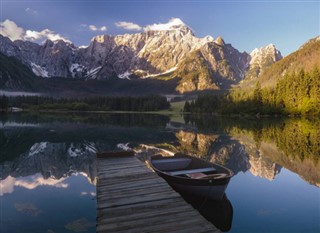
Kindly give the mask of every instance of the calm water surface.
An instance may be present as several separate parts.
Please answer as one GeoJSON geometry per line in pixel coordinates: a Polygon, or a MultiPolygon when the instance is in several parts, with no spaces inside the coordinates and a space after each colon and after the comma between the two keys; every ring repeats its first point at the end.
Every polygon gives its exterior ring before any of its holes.
{"type": "Polygon", "coordinates": [[[0,117],[0,232],[12,233],[21,232],[45,232],[49,233],[68,232],[95,232],[96,206],[96,169],[95,152],[119,150],[118,144],[123,143],[138,149],[141,144],[155,146],[174,151],[183,151],[226,166],[234,171],[235,175],[228,186],[225,198],[222,202],[201,200],[188,196],[183,196],[208,219],[225,232],[320,232],[320,121],[288,119],[264,120],[231,118],[227,119],[215,118],[185,118],[179,123],[171,121],[168,116],[135,114],[108,114],[78,115],[66,114],[44,115],[14,114],[0,117]]]}

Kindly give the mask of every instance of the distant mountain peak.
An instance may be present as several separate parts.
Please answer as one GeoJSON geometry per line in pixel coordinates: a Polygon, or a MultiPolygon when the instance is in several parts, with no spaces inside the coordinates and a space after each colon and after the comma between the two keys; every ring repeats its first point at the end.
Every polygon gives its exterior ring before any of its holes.
{"type": "Polygon", "coordinates": [[[246,74],[246,79],[249,80],[257,78],[263,73],[265,69],[269,67],[274,63],[278,61],[283,58],[282,57],[281,52],[277,49],[275,45],[271,43],[263,47],[257,48],[254,49],[250,54],[250,59],[248,65],[249,68],[246,74]]]}
{"type": "Polygon", "coordinates": [[[225,45],[224,39],[220,36],[214,41],[214,42],[219,45],[221,46],[225,45]]]}
{"type": "Polygon", "coordinates": [[[281,59],[282,57],[281,53],[280,52],[276,47],[274,44],[269,44],[263,47],[257,48],[255,48],[250,54],[251,58],[251,62],[249,63],[256,62],[256,60],[260,59],[260,60],[264,58],[269,55],[269,56],[273,56],[273,60],[276,61],[281,59]]]}

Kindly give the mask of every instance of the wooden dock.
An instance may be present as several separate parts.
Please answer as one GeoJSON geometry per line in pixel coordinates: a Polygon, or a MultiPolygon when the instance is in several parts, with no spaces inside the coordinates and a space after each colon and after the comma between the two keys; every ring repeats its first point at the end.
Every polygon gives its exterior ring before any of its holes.
{"type": "Polygon", "coordinates": [[[142,162],[133,156],[126,156],[98,158],[97,207],[97,227],[96,232],[101,233],[107,232],[128,233],[160,232],[183,233],[206,233],[204,232],[216,233],[220,232],[217,228],[200,215],[192,206],[185,202],[181,196],[173,190],[164,180],[154,173],[142,162]]]}

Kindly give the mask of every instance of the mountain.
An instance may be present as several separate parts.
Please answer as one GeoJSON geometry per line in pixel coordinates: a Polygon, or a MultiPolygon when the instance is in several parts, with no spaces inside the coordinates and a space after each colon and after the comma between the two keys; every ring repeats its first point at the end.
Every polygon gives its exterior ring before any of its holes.
{"type": "Polygon", "coordinates": [[[274,63],[282,59],[282,56],[279,50],[272,44],[270,44],[264,47],[254,49],[250,54],[250,57],[249,68],[245,75],[247,80],[257,79],[260,75],[262,75],[264,71],[274,63]]]}
{"type": "Polygon", "coordinates": [[[273,52],[279,54],[272,58],[268,49],[261,49],[251,55],[245,52],[240,52],[231,45],[226,43],[220,36],[216,40],[210,36],[198,38],[194,35],[191,29],[182,22],[178,25],[173,25],[166,30],[151,30],[140,33],[119,35],[100,35],[93,38],[87,47],[77,47],[71,43],[61,40],[53,41],[47,40],[41,45],[28,41],[17,40],[13,41],[0,35],[0,51],[7,56],[13,56],[26,65],[38,76],[49,78],[53,77],[74,78],[84,80],[94,79],[101,80],[111,80],[115,78],[124,79],[170,79],[175,78],[180,79],[175,90],[181,93],[196,91],[229,88],[231,84],[235,84],[243,80],[247,71],[259,68],[259,73],[272,63],[281,58],[280,52],[273,46],[273,52]]]}
{"type": "Polygon", "coordinates": [[[284,76],[287,73],[299,72],[302,69],[309,72],[316,66],[320,67],[320,36],[317,37],[310,40],[304,44],[296,51],[270,66],[259,78],[262,87],[269,86],[274,86],[280,78],[284,76]]]}
{"type": "Polygon", "coordinates": [[[222,89],[227,87],[233,83],[237,83],[244,78],[244,74],[247,68],[249,56],[247,53],[241,53],[230,45],[225,43],[221,37],[218,37],[215,41],[207,43],[197,50],[188,54],[186,58],[180,62],[177,69],[174,74],[175,78],[180,76],[181,80],[177,90],[183,93],[188,91],[212,89],[222,89]]]}
{"type": "Polygon", "coordinates": [[[21,63],[17,58],[13,57],[9,57],[1,53],[0,54],[0,83],[1,89],[12,90],[26,90],[31,91],[37,89],[39,86],[37,81],[38,79],[35,75],[30,69],[29,67],[21,63]]]}

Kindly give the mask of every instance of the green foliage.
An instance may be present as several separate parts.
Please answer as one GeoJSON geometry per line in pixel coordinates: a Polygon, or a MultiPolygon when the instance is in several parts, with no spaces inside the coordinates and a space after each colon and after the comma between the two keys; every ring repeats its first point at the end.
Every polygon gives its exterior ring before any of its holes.
{"type": "Polygon", "coordinates": [[[275,88],[261,88],[260,82],[257,82],[255,88],[252,90],[233,89],[228,95],[222,96],[199,96],[191,106],[185,106],[186,108],[190,108],[190,112],[205,112],[210,113],[215,112],[223,114],[278,114],[312,116],[320,116],[320,73],[319,69],[316,65],[311,72],[305,72],[302,68],[298,73],[286,74],[283,78],[279,80],[275,88]]]}
{"type": "Polygon", "coordinates": [[[170,108],[170,104],[164,96],[150,95],[151,96],[135,97],[96,97],[76,99],[70,99],[64,98],[56,99],[51,97],[37,96],[26,96],[10,97],[9,102],[11,106],[20,107],[25,109],[42,110],[63,110],[86,111],[156,111],[170,108]]]}
{"type": "Polygon", "coordinates": [[[281,79],[282,75],[286,72],[292,73],[294,72],[298,72],[302,69],[309,72],[315,67],[313,66],[319,66],[320,56],[320,40],[312,39],[295,52],[287,56],[275,63],[269,68],[265,70],[259,78],[262,86],[275,86],[277,81],[277,80],[281,79]]]}

